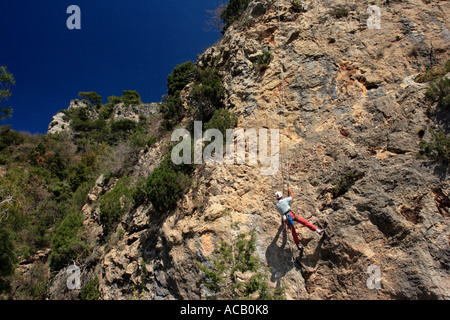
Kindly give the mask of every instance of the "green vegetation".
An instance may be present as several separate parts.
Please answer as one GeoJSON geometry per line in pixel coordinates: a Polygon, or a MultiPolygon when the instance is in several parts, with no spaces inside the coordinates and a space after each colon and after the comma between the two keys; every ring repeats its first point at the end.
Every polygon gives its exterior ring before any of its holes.
{"type": "Polygon", "coordinates": [[[11,235],[10,231],[0,222],[0,293],[10,291],[10,280],[14,273],[15,267],[15,263],[17,262],[17,258],[14,249],[13,241],[11,235]]]}
{"type": "Polygon", "coordinates": [[[186,85],[190,83],[194,78],[194,73],[195,67],[192,61],[188,61],[184,63],[175,67],[172,73],[168,76],[167,80],[168,94],[169,96],[173,96],[178,95],[180,91],[184,89],[186,85]]]}
{"type": "Polygon", "coordinates": [[[203,69],[195,66],[190,60],[176,67],[168,78],[167,87],[168,85],[168,95],[164,97],[164,101],[161,110],[164,114],[163,126],[169,131],[179,124],[182,118],[187,115],[182,104],[180,93],[189,83],[192,83],[192,89],[190,93],[189,99],[192,104],[190,107],[190,119],[207,122],[209,121],[217,109],[223,108],[224,91],[218,70],[207,67],[203,69]]]}
{"type": "Polygon", "coordinates": [[[446,111],[450,110],[450,79],[444,76],[450,72],[450,60],[447,60],[445,64],[441,65],[437,65],[430,69],[419,75],[415,78],[415,82],[424,83],[428,82],[430,83],[426,93],[426,97],[432,102],[437,104],[439,109],[446,111]]]}
{"type": "Polygon", "coordinates": [[[83,225],[83,217],[81,213],[75,212],[69,214],[61,223],[57,228],[52,241],[53,250],[49,258],[51,271],[58,270],[66,266],[72,260],[80,259],[85,257],[89,254],[89,249],[86,243],[81,239],[80,235],[83,225]]]}
{"type": "Polygon", "coordinates": [[[10,90],[11,86],[15,84],[15,80],[13,74],[10,73],[5,66],[0,66],[0,121],[2,121],[12,116],[12,108],[9,106],[1,106],[1,104],[10,98],[12,94],[10,90]]]}
{"type": "Polygon", "coordinates": [[[83,300],[98,300],[100,296],[99,289],[99,280],[97,276],[96,276],[88,282],[82,289],[80,293],[80,299],[83,300]]]}
{"type": "Polygon", "coordinates": [[[436,79],[440,78],[449,72],[450,72],[450,60],[447,60],[445,64],[443,65],[438,65],[433,68],[428,70],[424,73],[419,75],[415,78],[415,82],[422,83],[438,80],[436,79]]]}
{"type": "Polygon", "coordinates": [[[443,77],[436,81],[432,81],[427,89],[427,93],[426,94],[427,98],[434,102],[437,102],[439,108],[446,111],[450,111],[450,78],[443,77]]]}
{"type": "Polygon", "coordinates": [[[134,90],[124,90],[121,99],[121,101],[127,106],[137,105],[142,104],[141,98],[138,92],[134,90]]]}
{"type": "Polygon", "coordinates": [[[24,142],[24,137],[19,133],[13,130],[11,130],[11,126],[7,125],[5,126],[1,126],[0,129],[0,152],[6,148],[10,146],[17,146],[24,142]]]}
{"type": "MultiPolygon", "coordinates": [[[[165,212],[176,207],[177,202],[185,193],[188,189],[191,182],[190,175],[194,169],[194,165],[175,165],[171,160],[171,153],[170,151],[160,165],[155,169],[153,171],[146,181],[144,188],[144,192],[148,199],[156,210],[161,212],[165,212]]],[[[134,193],[134,199],[142,199],[142,193],[134,193]]]]}
{"type": "Polygon", "coordinates": [[[259,270],[258,258],[254,255],[256,248],[256,237],[254,229],[249,235],[240,234],[235,242],[231,245],[222,241],[219,251],[212,260],[212,266],[207,267],[199,262],[196,263],[200,270],[204,272],[205,280],[203,284],[215,293],[210,299],[247,299],[270,300],[277,300],[284,299],[284,287],[271,289],[268,284],[268,270],[259,270]],[[252,275],[247,279],[242,279],[238,281],[239,276],[249,271],[252,275]]]}
{"type": "Polygon", "coordinates": [[[336,6],[331,10],[328,12],[329,14],[330,15],[337,19],[342,19],[340,18],[348,17],[350,11],[349,7],[348,9],[345,5],[340,5],[336,6]]]}
{"type": "Polygon", "coordinates": [[[132,190],[130,189],[131,179],[127,177],[124,177],[119,180],[114,188],[99,199],[100,207],[100,220],[104,227],[105,236],[110,234],[110,233],[115,227],[124,213],[131,208],[133,199],[132,190]]]}
{"type": "Polygon", "coordinates": [[[172,129],[175,125],[179,123],[182,118],[183,114],[183,107],[181,101],[180,93],[185,87],[188,84],[194,79],[194,73],[195,67],[192,61],[188,61],[180,65],[177,65],[167,79],[168,95],[164,97],[164,102],[162,106],[162,111],[164,114],[164,119],[163,126],[168,130],[172,129]]]}
{"type": "Polygon", "coordinates": [[[332,190],[332,194],[333,198],[337,198],[337,197],[341,196],[350,190],[350,189],[357,181],[361,179],[364,175],[363,173],[357,173],[353,171],[350,171],[344,175],[340,177],[339,181],[337,182],[332,190]]]}
{"type": "Polygon", "coordinates": [[[82,157],[81,161],[73,167],[68,175],[67,179],[68,185],[72,191],[76,191],[82,184],[87,182],[94,177],[91,173],[96,172],[97,162],[97,157],[94,152],[90,152],[82,157]]]}
{"type": "Polygon", "coordinates": [[[429,131],[432,137],[430,142],[423,140],[420,144],[421,150],[419,156],[425,156],[446,166],[450,165],[450,139],[445,133],[441,132],[437,132],[430,128],[429,131]]]}
{"type": "Polygon", "coordinates": [[[273,54],[267,51],[263,51],[263,53],[257,56],[255,61],[254,64],[260,71],[262,71],[268,68],[269,65],[273,58],[273,54]]]}
{"type": "MultiPolygon", "coordinates": [[[[216,128],[223,132],[237,126],[237,117],[223,106],[224,90],[219,71],[210,67],[200,68],[190,61],[175,68],[172,74],[168,76],[168,95],[161,107],[164,118],[157,116],[147,118],[142,115],[136,121],[120,117],[131,106],[142,103],[137,91],[126,90],[121,97],[110,96],[104,105],[101,96],[94,92],[80,92],[79,97],[84,101],[63,112],[64,120],[69,123],[69,131],[56,134],[34,135],[15,131],[9,126],[0,126],[0,163],[1,167],[0,194],[0,298],[12,298],[41,299],[46,296],[48,279],[74,261],[81,261],[89,256],[98,244],[113,240],[123,234],[123,229],[117,230],[124,213],[129,212],[132,208],[148,202],[161,217],[176,207],[177,203],[190,188],[195,165],[174,165],[171,160],[171,144],[163,148],[167,153],[160,165],[151,173],[136,180],[130,174],[138,160],[140,151],[160,141],[161,137],[171,135],[167,131],[179,125],[187,127],[195,120],[202,120],[207,128],[216,128]],[[22,274],[15,271],[19,261],[34,260],[37,254],[49,249],[51,253],[47,260],[33,264],[33,269],[22,274]],[[86,228],[86,222],[99,222],[103,227],[103,239],[91,239],[86,228]],[[95,197],[88,196],[100,174],[105,177],[105,189],[95,197]],[[180,94],[189,83],[191,89],[186,91],[189,106],[183,108],[180,94]],[[86,204],[99,215],[90,216],[81,210],[86,204]]],[[[93,279],[82,290],[81,299],[98,299],[98,279],[93,279]]],[[[10,95],[9,86],[15,83],[9,73],[1,79],[8,80],[8,90],[1,91],[6,99],[10,95]]],[[[249,286],[249,291],[254,291],[261,279],[249,286]]],[[[140,267],[145,274],[145,264],[140,267]]],[[[1,71],[6,75],[6,68],[1,71]]]]}
{"type": "Polygon", "coordinates": [[[220,131],[223,135],[225,138],[226,136],[226,130],[228,129],[232,129],[236,127],[238,123],[238,117],[229,110],[224,108],[215,111],[214,114],[209,122],[205,124],[205,130],[212,129],[216,129],[220,131]]]}
{"type": "Polygon", "coordinates": [[[196,68],[195,71],[195,81],[192,88],[191,97],[193,100],[196,107],[192,115],[193,120],[207,122],[211,119],[214,113],[218,109],[223,108],[224,88],[223,89],[221,78],[218,70],[208,67],[204,69],[196,68]]]}
{"type": "Polygon", "coordinates": [[[101,96],[94,92],[80,92],[79,95],[80,98],[87,99],[91,104],[91,105],[96,107],[99,108],[102,106],[102,100],[101,96]]]}
{"type": "Polygon", "coordinates": [[[250,2],[250,0],[230,0],[227,6],[223,12],[222,11],[221,17],[225,25],[221,33],[225,33],[225,32],[231,25],[234,22],[241,17],[245,10],[248,6],[250,2]]]}
{"type": "Polygon", "coordinates": [[[125,103],[121,110],[125,110],[130,105],[142,103],[136,91],[125,91],[122,97],[110,97],[107,104],[101,104],[101,97],[94,92],[81,92],[79,96],[85,99],[85,106],[79,106],[64,111],[66,120],[70,122],[71,135],[65,132],[57,134],[35,135],[15,131],[9,126],[0,126],[0,162],[2,173],[0,181],[0,298],[41,299],[47,294],[48,271],[57,272],[73,261],[85,259],[91,252],[91,247],[97,245],[88,240],[81,211],[96,180],[101,174],[119,179],[114,188],[99,198],[93,205],[98,206],[101,222],[104,226],[106,236],[113,231],[124,211],[129,209],[134,203],[133,194],[135,190],[134,182],[125,176],[133,166],[140,150],[156,142],[157,127],[143,116],[139,116],[139,122],[126,119],[116,120],[113,116],[114,106],[118,103],[125,103]],[[48,262],[34,263],[32,269],[25,274],[15,272],[18,261],[31,259],[38,251],[52,249],[48,262]]]}
{"type": "MultiPolygon", "coordinates": [[[[96,105],[90,104],[87,108],[83,107],[73,108],[62,112],[65,114],[65,120],[69,121],[72,129],[77,135],[78,148],[90,149],[103,143],[110,145],[116,145],[132,136],[134,137],[133,144],[135,147],[140,148],[148,144],[151,137],[150,133],[146,131],[148,124],[142,115],[139,122],[128,119],[115,120],[112,116],[112,111],[114,106],[119,103],[124,103],[126,108],[132,105],[141,104],[139,94],[135,91],[124,91],[124,95],[121,97],[112,96],[108,98],[109,103],[104,105],[96,105]],[[95,109],[98,111],[98,117],[94,120],[92,114],[96,114],[95,109]]],[[[91,96],[92,100],[95,97],[91,96]]]]}
{"type": "Polygon", "coordinates": [[[112,106],[116,104],[123,103],[127,106],[137,105],[142,104],[142,102],[140,96],[138,92],[134,90],[125,90],[124,89],[123,94],[121,97],[113,96],[108,97],[108,107],[112,106]]]}
{"type": "Polygon", "coordinates": [[[302,4],[301,0],[291,0],[291,4],[293,8],[293,9],[295,12],[299,12],[301,11],[303,7],[302,8],[302,4]]]}

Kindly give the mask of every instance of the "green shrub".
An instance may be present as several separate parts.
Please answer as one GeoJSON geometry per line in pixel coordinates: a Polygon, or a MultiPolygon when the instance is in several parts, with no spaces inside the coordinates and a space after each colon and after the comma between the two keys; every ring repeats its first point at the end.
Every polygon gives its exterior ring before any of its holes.
{"type": "Polygon", "coordinates": [[[129,119],[124,119],[113,122],[111,125],[111,130],[113,134],[118,132],[122,132],[129,133],[136,130],[137,126],[137,122],[134,121],[129,119]]]}
{"type": "Polygon", "coordinates": [[[223,135],[225,138],[226,136],[226,130],[228,129],[232,129],[236,127],[238,123],[238,117],[233,113],[230,110],[222,108],[215,111],[213,116],[209,122],[205,124],[205,130],[212,129],[216,129],[220,131],[223,135]]]}
{"type": "Polygon", "coordinates": [[[57,271],[64,267],[72,260],[86,257],[89,251],[87,244],[81,240],[79,234],[83,227],[83,215],[77,212],[69,213],[69,214],[61,223],[57,228],[52,241],[52,252],[49,258],[50,267],[52,271],[57,271]]]}
{"type": "Polygon", "coordinates": [[[356,182],[362,178],[364,174],[360,173],[356,173],[355,171],[351,171],[342,176],[341,176],[339,180],[335,185],[332,191],[333,198],[337,198],[337,197],[341,196],[350,190],[350,189],[356,182]]]}
{"type": "Polygon", "coordinates": [[[192,61],[188,61],[180,65],[177,65],[167,79],[168,95],[170,96],[174,96],[178,95],[180,91],[184,89],[186,85],[192,81],[194,77],[194,71],[195,67],[192,61]]]}
{"type": "MultiPolygon", "coordinates": [[[[116,104],[123,103],[127,106],[137,105],[142,104],[142,101],[139,93],[135,90],[124,90],[122,96],[120,97],[115,96],[115,95],[108,97],[108,104],[106,104],[108,110],[103,109],[103,112],[107,115],[111,113],[112,109],[116,104]]],[[[109,118],[109,115],[108,117],[105,118],[109,118]]]]}
{"type": "Polygon", "coordinates": [[[161,125],[167,130],[171,130],[177,124],[181,121],[183,114],[183,108],[179,91],[175,95],[171,96],[164,96],[164,102],[161,106],[161,111],[164,115],[164,119],[161,125]]]}
{"type": "Polygon", "coordinates": [[[168,94],[164,98],[164,102],[160,108],[164,115],[163,127],[167,130],[171,130],[182,118],[183,114],[183,108],[180,96],[180,92],[194,79],[195,70],[196,68],[192,62],[193,61],[188,61],[180,65],[177,65],[167,79],[168,94]]]}
{"type": "Polygon", "coordinates": [[[69,169],[68,178],[68,183],[74,193],[83,183],[88,182],[93,176],[96,170],[97,164],[97,158],[94,152],[90,152],[82,158],[80,162],[73,167],[69,169]]]}
{"type": "Polygon", "coordinates": [[[436,79],[440,78],[450,72],[450,60],[447,60],[445,64],[442,66],[443,65],[438,65],[433,68],[428,70],[424,73],[417,76],[414,80],[419,83],[423,83],[436,80],[436,79]]]}
{"type": "Polygon", "coordinates": [[[291,0],[291,4],[294,11],[296,12],[300,12],[303,8],[301,0],[291,0]]]}
{"type": "Polygon", "coordinates": [[[125,211],[126,212],[131,207],[131,203],[133,196],[132,191],[129,187],[131,181],[129,177],[124,177],[118,181],[115,187],[110,191],[104,195],[99,199],[100,205],[100,220],[103,225],[105,229],[105,235],[108,235],[113,229],[119,221],[125,211]]]}
{"type": "Polygon", "coordinates": [[[120,141],[125,140],[138,129],[138,123],[132,120],[128,119],[124,119],[116,121],[112,121],[110,125],[110,130],[109,143],[112,144],[120,141]]]}
{"type": "Polygon", "coordinates": [[[437,132],[430,128],[430,132],[432,136],[430,143],[424,140],[420,143],[421,154],[426,156],[431,159],[439,162],[447,166],[450,164],[450,139],[445,133],[441,132],[437,132]]]}
{"type": "Polygon", "coordinates": [[[19,145],[25,141],[24,137],[19,132],[12,130],[10,125],[5,125],[7,126],[0,126],[0,151],[10,146],[17,145],[19,145]]]}
{"type": "Polygon", "coordinates": [[[444,110],[450,110],[450,78],[443,77],[436,81],[432,81],[430,85],[427,89],[427,93],[426,94],[427,98],[434,102],[437,102],[439,107],[444,110]]]}
{"type": "Polygon", "coordinates": [[[140,96],[138,92],[134,90],[124,90],[122,95],[121,100],[125,105],[129,106],[142,104],[142,102],[140,96]]]}
{"type": "Polygon", "coordinates": [[[146,181],[145,190],[149,200],[157,211],[164,212],[175,208],[178,200],[184,195],[190,184],[190,179],[187,174],[177,170],[176,166],[171,165],[170,154],[168,155],[158,168],[154,169],[153,171],[146,181]]]}
{"type": "Polygon", "coordinates": [[[10,280],[14,273],[15,269],[15,265],[17,261],[16,255],[14,251],[14,246],[13,242],[11,238],[11,232],[5,228],[0,221],[0,293],[8,292],[10,289],[10,280]]]}
{"type": "Polygon", "coordinates": [[[254,66],[255,66],[261,71],[262,71],[268,68],[269,65],[273,58],[273,54],[267,51],[263,51],[263,53],[257,56],[256,57],[256,61],[255,59],[254,66]]]}
{"type": "Polygon", "coordinates": [[[343,5],[338,5],[328,12],[330,15],[338,19],[340,19],[348,16],[349,15],[350,9],[346,7],[343,5]]]}
{"type": "Polygon", "coordinates": [[[253,272],[257,271],[259,265],[258,260],[253,254],[256,249],[256,235],[254,231],[250,234],[250,239],[247,239],[247,234],[241,234],[238,236],[238,240],[236,244],[237,252],[235,259],[235,263],[231,271],[232,277],[236,271],[246,272],[247,271],[253,271],[253,272]]]}
{"type": "Polygon", "coordinates": [[[96,276],[88,282],[82,289],[80,293],[80,299],[83,300],[98,300],[100,296],[99,287],[99,280],[97,276],[96,276]]]}
{"type": "Polygon", "coordinates": [[[204,69],[196,68],[195,82],[194,82],[190,97],[196,102],[197,108],[193,113],[194,120],[199,120],[205,122],[210,120],[217,109],[223,108],[223,101],[225,93],[220,75],[218,70],[208,67],[204,69]]]}
{"type": "Polygon", "coordinates": [[[225,32],[231,25],[234,22],[239,18],[241,17],[245,10],[248,6],[250,2],[250,0],[230,0],[227,6],[221,15],[221,18],[225,24],[224,29],[223,27],[222,33],[226,33],[225,32]]]}
{"type": "Polygon", "coordinates": [[[133,190],[132,191],[132,197],[134,205],[137,206],[144,204],[147,200],[148,199],[145,187],[146,181],[142,176],[137,182],[133,190]]]}
{"type": "Polygon", "coordinates": [[[95,108],[100,108],[102,105],[102,100],[101,96],[94,92],[80,92],[79,95],[80,98],[86,99],[92,104],[90,105],[97,107],[95,108]]]}
{"type": "Polygon", "coordinates": [[[93,179],[89,179],[89,181],[84,182],[80,184],[76,190],[72,193],[72,196],[69,200],[69,206],[73,208],[75,209],[73,210],[81,210],[85,203],[86,203],[88,195],[92,189],[94,183],[93,179]]]}
{"type": "Polygon", "coordinates": [[[72,128],[75,132],[88,132],[92,130],[93,123],[86,108],[80,107],[81,108],[77,108],[74,110],[67,110],[66,114],[69,118],[70,120],[70,124],[72,128]]]}
{"type": "Polygon", "coordinates": [[[170,130],[182,120],[184,113],[184,108],[181,100],[180,93],[185,87],[189,83],[193,82],[192,89],[190,93],[190,98],[194,101],[195,107],[192,111],[192,117],[197,120],[206,122],[210,120],[215,110],[223,107],[224,90],[218,70],[208,67],[204,69],[197,67],[190,60],[182,65],[178,65],[168,77],[168,95],[164,97],[164,102],[161,107],[164,117],[163,126],[166,130],[170,130]]]}

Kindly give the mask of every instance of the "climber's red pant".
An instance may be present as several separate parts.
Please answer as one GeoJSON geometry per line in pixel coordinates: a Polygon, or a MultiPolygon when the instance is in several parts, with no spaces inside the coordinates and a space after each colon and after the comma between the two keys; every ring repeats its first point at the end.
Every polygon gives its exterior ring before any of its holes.
{"type": "MultiPolygon", "coordinates": [[[[291,212],[285,216],[290,216],[294,222],[298,222],[305,226],[309,229],[313,231],[316,231],[317,229],[316,227],[306,220],[297,215],[292,212],[291,212]]],[[[292,235],[294,239],[295,244],[297,245],[300,243],[300,239],[299,241],[298,236],[294,226],[290,226],[288,225],[288,226],[292,233],[292,235]]],[[[286,220],[286,224],[288,224],[288,219],[286,220]]]]}

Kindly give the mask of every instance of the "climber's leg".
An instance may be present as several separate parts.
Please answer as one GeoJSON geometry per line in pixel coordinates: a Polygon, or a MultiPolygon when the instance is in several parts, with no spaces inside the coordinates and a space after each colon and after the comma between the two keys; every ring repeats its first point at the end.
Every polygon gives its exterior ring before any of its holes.
{"type": "Polygon", "coordinates": [[[293,216],[293,220],[298,222],[305,226],[309,229],[313,231],[316,231],[317,229],[317,227],[316,227],[306,220],[297,215],[293,213],[291,213],[293,216]]]}
{"type": "Polygon", "coordinates": [[[297,247],[301,250],[303,249],[302,245],[301,245],[293,222],[294,218],[295,218],[293,213],[288,213],[287,216],[286,224],[287,224],[289,229],[291,230],[294,241],[297,247]]]}

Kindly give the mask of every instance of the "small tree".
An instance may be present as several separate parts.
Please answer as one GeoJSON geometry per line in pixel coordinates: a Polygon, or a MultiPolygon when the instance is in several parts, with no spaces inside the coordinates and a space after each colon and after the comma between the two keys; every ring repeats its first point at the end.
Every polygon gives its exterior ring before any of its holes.
{"type": "Polygon", "coordinates": [[[133,105],[137,105],[142,104],[142,102],[140,96],[138,92],[134,90],[124,90],[121,99],[124,104],[129,106],[133,105]]]}
{"type": "Polygon", "coordinates": [[[0,66],[0,120],[3,121],[7,118],[11,118],[12,114],[12,108],[9,106],[1,106],[1,104],[10,98],[12,94],[10,90],[10,87],[15,84],[15,80],[13,75],[9,72],[5,66],[0,66]]]}
{"type": "Polygon", "coordinates": [[[102,100],[101,96],[94,92],[80,92],[79,95],[80,98],[87,99],[89,100],[91,104],[97,108],[100,108],[102,105],[102,100]]]}
{"type": "Polygon", "coordinates": [[[173,96],[179,93],[188,84],[193,80],[194,76],[195,67],[192,61],[188,61],[184,63],[175,67],[172,73],[168,76],[167,80],[168,94],[169,96],[173,96]]]}
{"type": "Polygon", "coordinates": [[[248,6],[250,2],[250,0],[230,0],[228,3],[227,7],[223,11],[221,15],[221,17],[225,24],[225,26],[222,31],[223,34],[229,27],[230,27],[232,23],[238,19],[244,12],[245,10],[248,6]]]}

